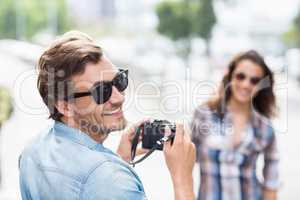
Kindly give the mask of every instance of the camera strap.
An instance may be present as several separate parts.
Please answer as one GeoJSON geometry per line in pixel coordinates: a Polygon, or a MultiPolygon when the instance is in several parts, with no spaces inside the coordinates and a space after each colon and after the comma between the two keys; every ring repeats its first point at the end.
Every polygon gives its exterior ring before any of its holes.
{"type": "Polygon", "coordinates": [[[135,166],[135,165],[141,162],[147,158],[149,156],[157,149],[158,145],[156,145],[151,148],[153,149],[151,149],[141,158],[135,161],[134,162],[134,158],[133,157],[131,161],[130,162],[130,163],[134,168],[135,166]]]}
{"type": "Polygon", "coordinates": [[[136,151],[139,140],[139,138],[142,132],[143,128],[144,127],[139,127],[136,131],[135,137],[133,138],[131,152],[131,159],[130,163],[133,167],[137,164],[143,161],[144,160],[154,152],[160,146],[165,142],[166,142],[174,137],[171,136],[166,136],[157,141],[155,145],[141,158],[135,161],[134,160],[134,159],[136,155],[136,151]]]}
{"type": "Polygon", "coordinates": [[[139,139],[142,133],[143,129],[143,125],[141,126],[140,126],[136,129],[135,134],[135,135],[132,141],[131,152],[131,162],[133,161],[136,155],[136,151],[139,141],[139,139]]]}

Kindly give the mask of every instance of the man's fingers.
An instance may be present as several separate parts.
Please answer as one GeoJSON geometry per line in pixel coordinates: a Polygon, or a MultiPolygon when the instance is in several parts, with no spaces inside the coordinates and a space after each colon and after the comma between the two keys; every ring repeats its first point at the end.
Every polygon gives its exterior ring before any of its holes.
{"type": "Polygon", "coordinates": [[[136,150],[136,155],[138,155],[136,156],[145,154],[150,151],[147,149],[139,148],[136,150]]]}
{"type": "Polygon", "coordinates": [[[174,142],[176,144],[181,144],[183,141],[184,137],[184,133],[183,124],[181,123],[176,123],[176,132],[174,142]]]}
{"type": "Polygon", "coordinates": [[[191,141],[191,132],[189,126],[184,126],[184,137],[186,141],[191,141]]]}
{"type": "MultiPolygon", "coordinates": [[[[169,150],[171,147],[171,141],[170,140],[166,142],[165,142],[163,147],[163,151],[165,152],[169,150]]],[[[166,125],[164,136],[170,136],[171,135],[171,131],[169,127],[167,126],[166,125]]]]}
{"type": "Polygon", "coordinates": [[[150,119],[149,118],[145,118],[141,120],[136,123],[135,123],[134,127],[135,125],[135,128],[137,128],[144,123],[150,121],[150,119]]]}
{"type": "Polygon", "coordinates": [[[136,129],[144,123],[150,121],[150,120],[149,118],[145,118],[141,120],[140,120],[137,122],[131,125],[128,132],[129,134],[130,139],[134,139],[133,138],[135,135],[136,129]]]}

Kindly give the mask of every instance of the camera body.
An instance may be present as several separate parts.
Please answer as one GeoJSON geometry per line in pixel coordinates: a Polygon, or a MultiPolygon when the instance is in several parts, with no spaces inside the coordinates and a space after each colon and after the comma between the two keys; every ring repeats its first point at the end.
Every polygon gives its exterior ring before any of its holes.
{"type": "Polygon", "coordinates": [[[140,127],[140,129],[142,137],[142,148],[147,149],[152,149],[156,144],[157,146],[156,150],[161,150],[163,149],[163,145],[162,143],[158,143],[158,141],[162,139],[164,136],[166,128],[167,126],[170,130],[172,135],[168,136],[171,140],[171,144],[172,143],[175,136],[176,129],[176,125],[169,122],[170,121],[164,120],[153,120],[155,121],[143,123],[140,127]]]}
{"type": "Polygon", "coordinates": [[[137,128],[134,137],[132,141],[131,152],[131,161],[130,163],[134,166],[142,161],[146,158],[156,150],[163,150],[163,143],[170,140],[172,145],[175,136],[176,130],[176,125],[169,122],[170,121],[164,120],[152,120],[154,121],[149,121],[144,123],[137,128]],[[142,138],[142,148],[146,149],[150,149],[149,150],[143,157],[136,161],[134,161],[135,156],[137,147],[140,141],[140,138],[142,138]],[[170,128],[171,134],[167,136],[165,136],[165,131],[168,126],[169,130],[170,128]]]}

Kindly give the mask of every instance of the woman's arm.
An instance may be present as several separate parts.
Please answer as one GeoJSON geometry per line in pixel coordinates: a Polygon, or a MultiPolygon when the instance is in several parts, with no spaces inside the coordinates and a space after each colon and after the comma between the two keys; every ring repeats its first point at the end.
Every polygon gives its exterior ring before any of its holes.
{"type": "Polygon", "coordinates": [[[271,135],[270,135],[268,144],[264,151],[264,162],[263,175],[264,179],[263,186],[263,199],[266,200],[276,200],[277,198],[277,190],[279,186],[279,171],[278,167],[279,159],[277,144],[276,138],[273,130],[271,127],[270,131],[271,135]]]}

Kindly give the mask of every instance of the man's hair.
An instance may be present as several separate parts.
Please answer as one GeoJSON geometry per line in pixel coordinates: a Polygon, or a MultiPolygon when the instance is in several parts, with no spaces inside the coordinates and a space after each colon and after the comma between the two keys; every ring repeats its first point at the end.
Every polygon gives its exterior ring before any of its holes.
{"type": "Polygon", "coordinates": [[[71,77],[80,74],[84,73],[86,64],[91,63],[97,64],[101,59],[103,54],[101,47],[97,46],[89,36],[83,33],[76,31],[72,31],[65,34],[54,42],[41,56],[38,63],[38,75],[37,86],[40,94],[50,113],[49,117],[57,121],[60,121],[63,115],[57,110],[56,106],[57,100],[63,100],[66,96],[66,94],[70,94],[71,77]]]}

